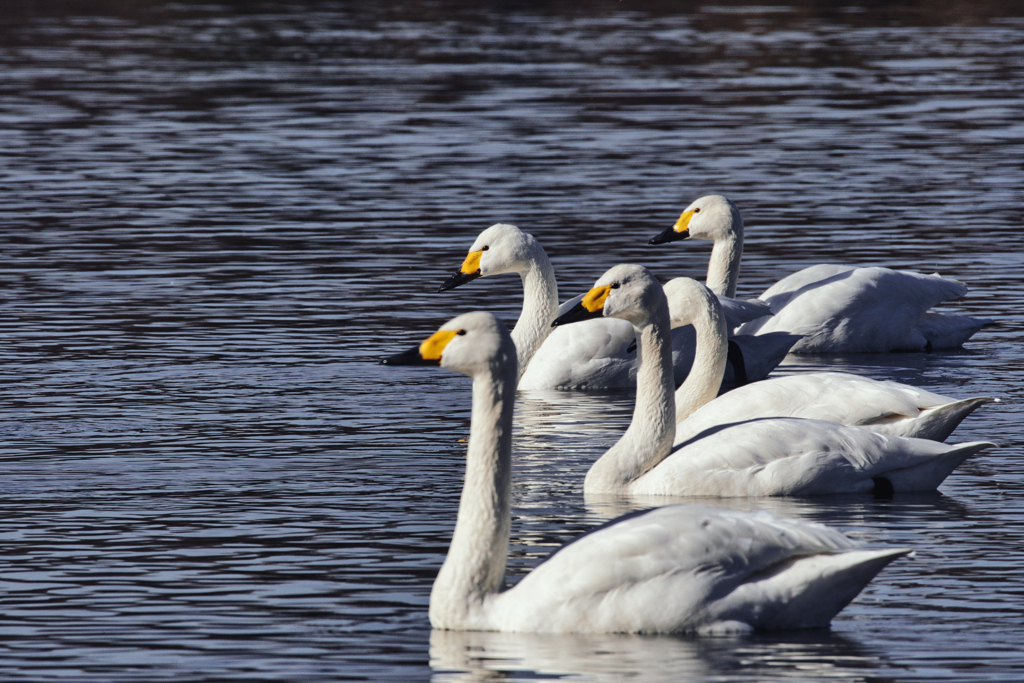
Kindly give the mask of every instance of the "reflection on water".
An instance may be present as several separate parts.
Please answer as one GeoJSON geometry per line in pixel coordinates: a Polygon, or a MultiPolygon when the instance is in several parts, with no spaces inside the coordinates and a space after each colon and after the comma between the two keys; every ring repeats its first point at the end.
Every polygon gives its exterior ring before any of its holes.
{"type": "MultiPolygon", "coordinates": [[[[429,676],[655,678],[759,681],[772,678],[1018,680],[1024,670],[1024,477],[1023,231],[1020,160],[1024,157],[1024,19],[1018,2],[877,3],[845,8],[812,0],[762,6],[727,2],[691,8],[672,2],[525,3],[499,11],[479,3],[129,3],[98,0],[86,3],[7,3],[0,26],[0,467],[0,677],[3,681],[282,680],[423,680],[429,676]],[[712,192],[727,193],[743,211],[747,235],[739,295],[754,296],[788,273],[819,261],[904,267],[961,278],[970,294],[948,309],[998,320],[957,353],[791,358],[780,372],[833,368],[917,384],[953,396],[998,396],[957,428],[953,440],[991,439],[1001,445],[954,472],[937,496],[892,500],[715,500],[712,504],[773,511],[833,524],[866,544],[915,547],[917,559],[893,563],[825,632],[742,639],[551,638],[431,633],[426,616],[430,587],[450,540],[461,488],[470,409],[468,380],[438,370],[378,367],[374,360],[417,343],[456,313],[484,307],[513,322],[521,306],[516,278],[491,278],[440,296],[434,292],[481,230],[498,220],[516,223],[542,241],[566,295],[585,291],[604,270],[619,262],[644,263],[661,279],[705,273],[710,244],[647,245],[693,198],[712,192]]],[[[513,583],[561,544],[624,510],[665,501],[586,500],[579,489],[588,467],[623,431],[632,411],[631,394],[522,393],[517,404],[510,579],[513,583]]]]}
{"type": "Polygon", "coordinates": [[[883,655],[859,644],[855,640],[823,629],[769,635],[696,638],[613,635],[541,635],[504,633],[432,631],[430,638],[430,663],[435,672],[432,680],[450,682],[504,680],[540,680],[556,678],[593,681],[745,680],[751,674],[779,679],[810,680],[825,679],[856,680],[869,672],[884,675],[889,666],[883,655]]]}

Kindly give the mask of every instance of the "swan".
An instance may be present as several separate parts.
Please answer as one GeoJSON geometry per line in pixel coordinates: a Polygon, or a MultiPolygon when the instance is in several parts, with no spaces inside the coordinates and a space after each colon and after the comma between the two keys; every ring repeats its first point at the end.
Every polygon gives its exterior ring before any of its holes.
{"type": "Polygon", "coordinates": [[[711,427],[764,417],[805,417],[864,427],[879,433],[944,441],[967,415],[994,398],[980,397],[958,400],[892,381],[880,381],[840,372],[815,372],[770,379],[740,387],[716,397],[723,365],[727,354],[726,323],[716,296],[705,286],[689,278],[676,278],[663,286],[668,302],[672,325],[693,325],[697,336],[697,353],[689,377],[676,391],[676,444],[687,441],[711,427]]]}
{"type": "MultiPolygon", "coordinates": [[[[785,331],[804,336],[792,347],[792,352],[805,354],[830,353],[914,351],[957,348],[983,326],[995,323],[991,320],[934,312],[929,309],[940,303],[965,296],[968,289],[962,283],[939,276],[883,268],[819,264],[786,276],[758,297],[769,304],[775,315],[744,323],[737,333],[762,335],[770,332],[785,331]]],[[[731,297],[735,296],[743,248],[743,223],[739,211],[731,201],[721,195],[709,195],[698,199],[688,206],[674,225],[650,240],[655,244],[691,238],[712,240],[714,244],[709,263],[706,285],[717,293],[731,297]]]]}
{"type": "MultiPolygon", "coordinates": [[[[559,315],[558,290],[553,267],[544,249],[534,237],[513,225],[500,223],[487,228],[476,238],[460,270],[440,285],[438,292],[452,289],[480,277],[509,273],[519,273],[524,287],[523,310],[511,336],[516,344],[519,372],[519,389],[602,389],[634,386],[637,366],[634,331],[630,324],[616,319],[596,319],[572,328],[552,329],[551,322],[559,315]]],[[[763,378],[778,364],[799,337],[781,334],[762,337],[748,336],[731,346],[731,358],[738,371],[733,375],[731,365],[725,377],[728,383],[743,383],[763,378]]],[[[722,304],[732,327],[771,314],[765,302],[723,299],[722,304]]],[[[673,337],[673,366],[677,384],[686,376],[694,355],[693,335],[682,328],[673,337]]]]}
{"type": "MultiPolygon", "coordinates": [[[[676,427],[676,409],[668,357],[669,306],[663,288],[644,267],[626,264],[609,269],[575,307],[558,318],[554,324],[559,325],[600,316],[623,318],[634,325],[641,349],[634,416],[622,438],[593,464],[584,481],[584,492],[643,495],[733,496],[812,495],[873,492],[884,496],[897,492],[934,490],[959,463],[993,443],[978,442],[950,445],[927,440],[887,435],[827,421],[798,418],[764,418],[713,427],[672,450],[676,427]]],[[[708,383],[698,373],[720,372],[721,358],[713,369],[702,361],[689,387],[684,383],[683,400],[705,404],[714,393],[692,398],[688,393],[708,383]]]]}
{"type": "Polygon", "coordinates": [[[907,549],[860,550],[842,533],[819,524],[778,517],[765,512],[745,513],[697,505],[668,506],[623,516],[563,545],[513,587],[503,589],[510,531],[511,449],[513,406],[517,381],[516,348],[505,326],[491,313],[472,312],[454,318],[416,348],[381,361],[393,365],[434,364],[469,375],[473,380],[473,404],[464,483],[455,529],[447,556],[431,590],[429,616],[434,629],[559,633],[602,633],[747,632],[757,629],[824,627],[886,564],[908,553],[907,549]]]}

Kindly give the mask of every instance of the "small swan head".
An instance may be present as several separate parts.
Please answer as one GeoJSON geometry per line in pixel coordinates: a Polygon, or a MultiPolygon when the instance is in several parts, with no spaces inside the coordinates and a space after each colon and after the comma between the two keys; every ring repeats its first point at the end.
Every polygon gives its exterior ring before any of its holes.
{"type": "Polygon", "coordinates": [[[418,346],[405,352],[383,359],[380,363],[390,365],[437,365],[472,376],[484,372],[498,372],[511,364],[514,370],[517,361],[514,343],[504,323],[491,313],[478,311],[464,314],[452,319],[418,346]]]}
{"type": "Polygon", "coordinates": [[[692,238],[719,241],[742,236],[743,224],[739,211],[731,201],[722,195],[708,195],[695,200],[682,213],[674,225],[650,240],[651,245],[692,238]]]}
{"type": "Polygon", "coordinates": [[[646,324],[658,306],[666,306],[662,287],[650,272],[642,266],[631,264],[623,264],[611,268],[597,280],[593,288],[571,309],[555,320],[554,325],[562,324],[604,316],[624,319],[638,326],[646,324]]]}
{"type": "Polygon", "coordinates": [[[533,236],[522,231],[514,225],[499,223],[487,228],[477,237],[459,271],[452,276],[441,285],[438,291],[446,291],[477,278],[506,273],[520,273],[529,267],[538,249],[543,250],[533,236]]]}
{"type": "Polygon", "coordinates": [[[693,324],[698,317],[705,316],[711,311],[716,318],[722,316],[720,303],[712,291],[703,284],[690,278],[681,277],[671,280],[663,287],[668,303],[672,328],[693,324]]]}

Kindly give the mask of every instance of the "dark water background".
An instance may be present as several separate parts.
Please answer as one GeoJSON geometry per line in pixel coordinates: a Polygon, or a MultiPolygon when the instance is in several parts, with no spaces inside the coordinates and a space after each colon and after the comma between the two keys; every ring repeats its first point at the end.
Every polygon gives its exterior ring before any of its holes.
{"type": "MultiPolygon", "coordinates": [[[[7,2],[0,18],[0,679],[93,681],[532,680],[825,680],[1018,681],[1024,674],[1024,202],[1024,8],[1015,2],[729,4],[641,3],[292,3],[202,4],[109,2],[7,2]],[[483,228],[501,219],[534,233],[553,257],[564,298],[584,291],[605,269],[619,262],[642,262],[664,279],[705,273],[708,243],[646,246],[692,199],[710,192],[726,193],[740,205],[748,228],[740,295],[753,296],[787,273],[816,262],[887,265],[941,273],[967,282],[971,294],[948,308],[999,320],[959,352],[790,359],[783,372],[833,366],[951,394],[999,396],[960,427],[952,440],[991,439],[1002,446],[961,467],[934,496],[721,502],[740,509],[768,509],[827,522],[874,546],[913,546],[918,557],[889,567],[826,631],[707,639],[430,633],[427,599],[454,525],[469,415],[469,382],[441,371],[381,368],[375,359],[416,343],[457,312],[486,307],[514,321],[522,298],[516,277],[491,278],[443,295],[433,294],[483,228]]],[[[583,501],[581,477],[630,420],[631,396],[546,393],[519,397],[511,579],[577,532],[641,503],[583,501]]]]}

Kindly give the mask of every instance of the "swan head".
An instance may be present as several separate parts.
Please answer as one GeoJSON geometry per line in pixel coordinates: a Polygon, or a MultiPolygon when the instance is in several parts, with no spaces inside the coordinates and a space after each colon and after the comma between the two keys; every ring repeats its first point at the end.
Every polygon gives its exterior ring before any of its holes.
{"type": "Polygon", "coordinates": [[[672,328],[693,324],[697,318],[708,315],[708,312],[718,312],[716,317],[721,317],[721,306],[717,298],[711,290],[703,284],[690,278],[680,277],[669,281],[663,287],[668,303],[672,328]]]}
{"type": "Polygon", "coordinates": [[[478,311],[464,314],[452,319],[419,345],[407,351],[382,359],[380,364],[393,365],[437,365],[472,376],[485,372],[497,373],[511,364],[514,369],[517,361],[515,346],[504,323],[491,313],[478,311]]]}
{"type": "Polygon", "coordinates": [[[574,306],[554,321],[552,326],[600,317],[613,317],[627,320],[640,328],[647,323],[659,305],[665,306],[664,294],[661,285],[647,269],[642,266],[630,264],[623,264],[611,268],[597,280],[593,288],[574,306]]]}
{"type": "Polygon", "coordinates": [[[708,195],[695,200],[685,209],[675,224],[650,240],[649,244],[659,244],[692,238],[710,240],[718,242],[742,236],[743,224],[739,211],[731,201],[722,195],[708,195]]]}
{"type": "Polygon", "coordinates": [[[528,266],[539,245],[533,236],[522,231],[514,225],[498,223],[488,228],[477,237],[460,269],[439,286],[438,292],[449,290],[479,277],[508,273],[522,273],[528,266]]]}

